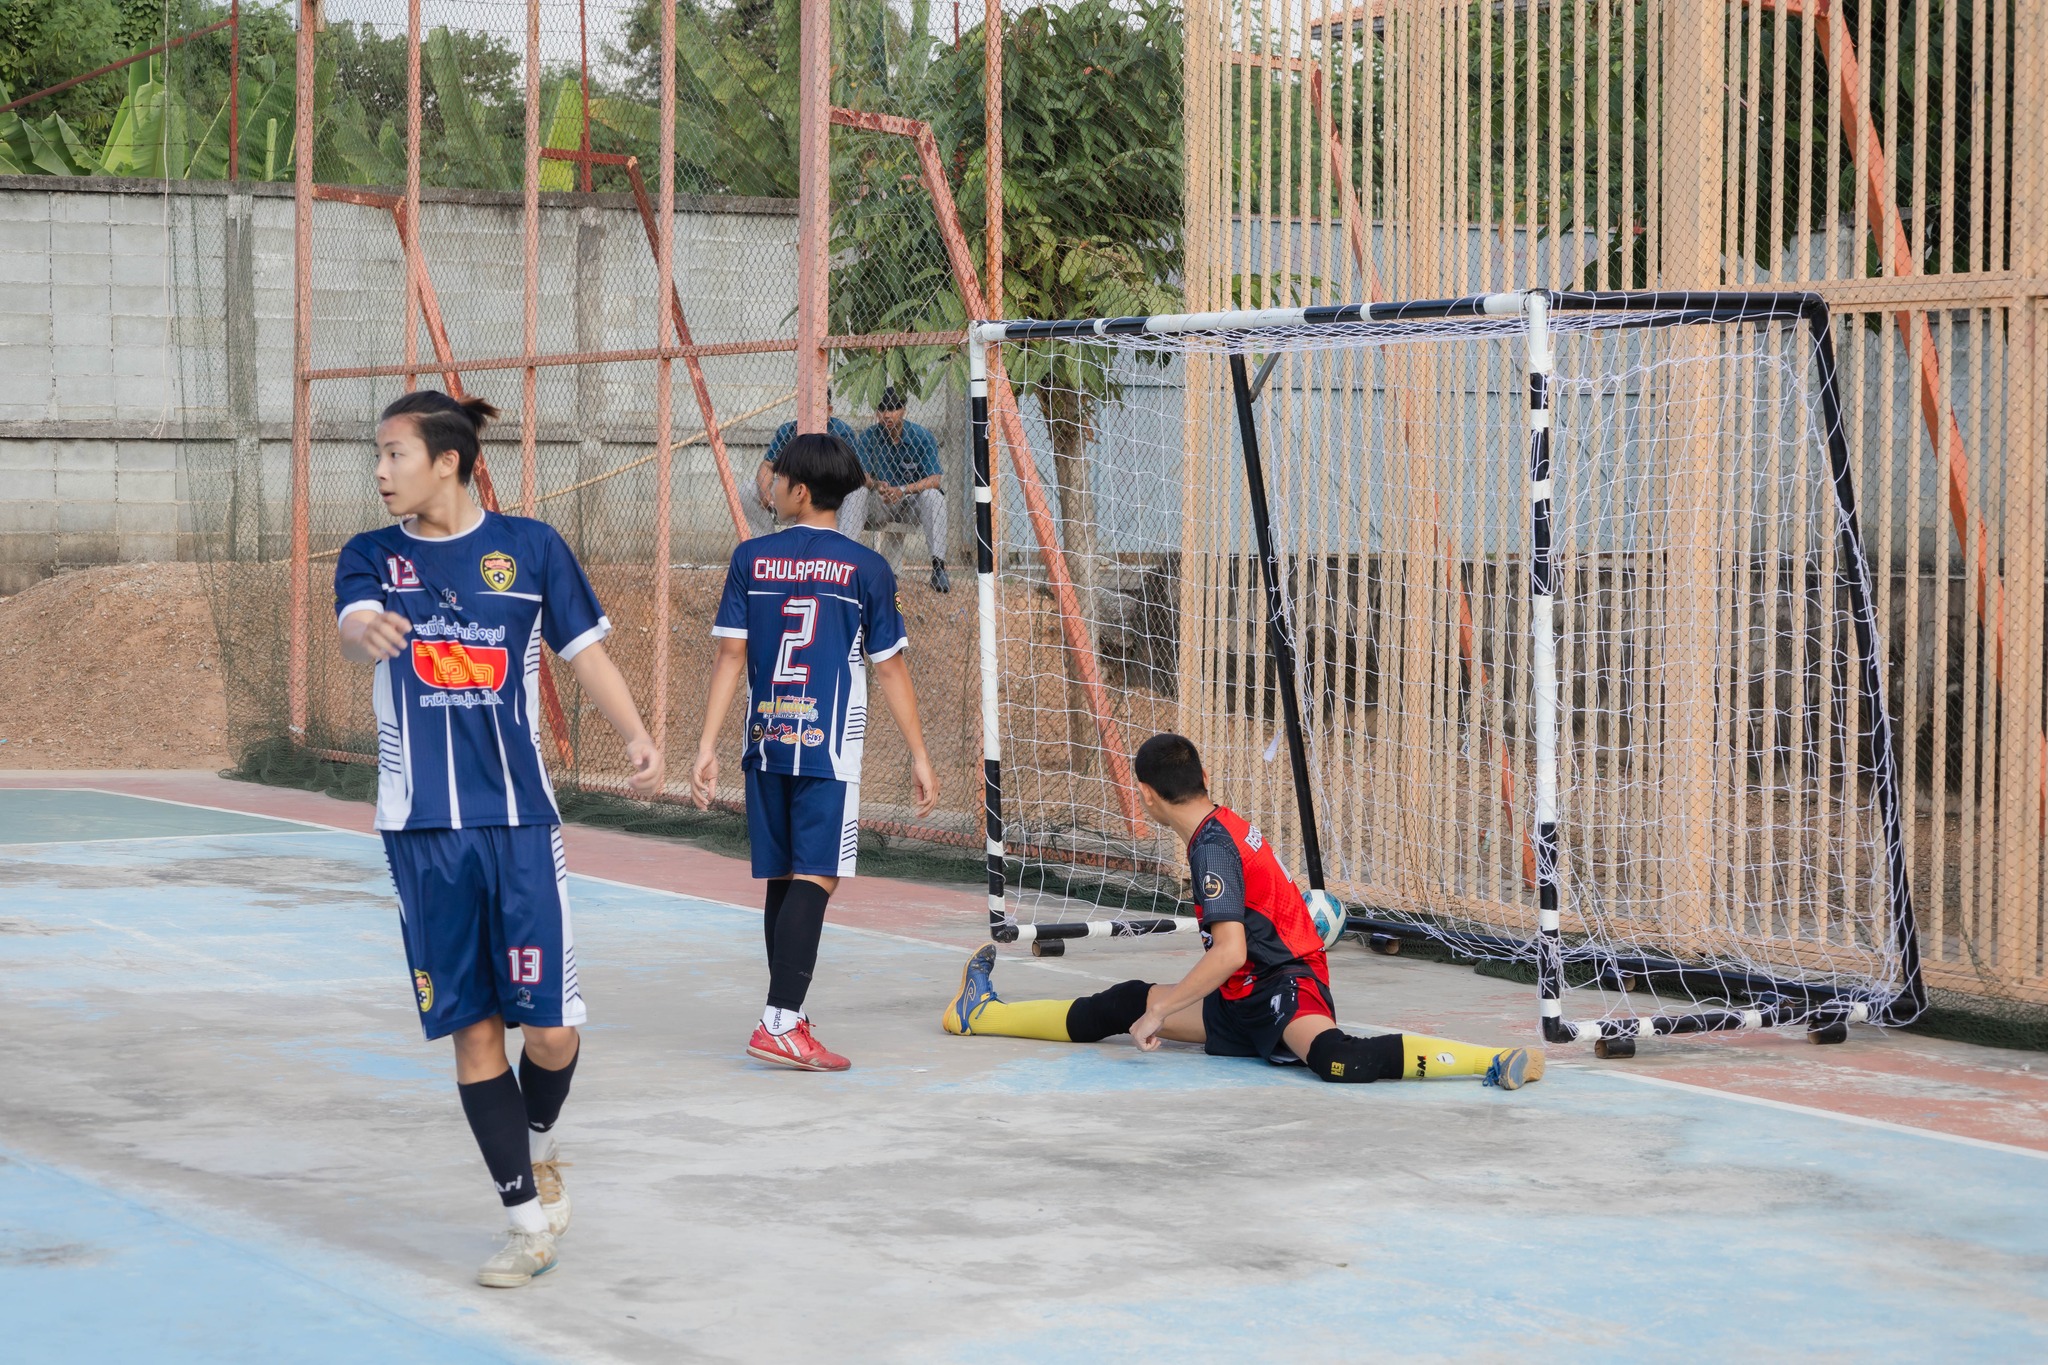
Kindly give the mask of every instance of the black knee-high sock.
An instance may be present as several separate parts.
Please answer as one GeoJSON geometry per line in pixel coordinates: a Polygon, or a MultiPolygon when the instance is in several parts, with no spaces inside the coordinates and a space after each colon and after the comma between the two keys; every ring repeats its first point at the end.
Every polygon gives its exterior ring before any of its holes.
{"type": "Polygon", "coordinates": [[[764,939],[769,961],[773,960],[776,932],[782,908],[790,888],[795,883],[790,879],[767,881],[764,896],[764,939]]]}
{"type": "Polygon", "coordinates": [[[1111,987],[1104,991],[1072,1001],[1066,1023],[1069,1038],[1076,1042],[1096,1042],[1128,1031],[1147,1010],[1150,983],[1140,980],[1130,980],[1111,987]]]}
{"type": "Polygon", "coordinates": [[[505,1206],[519,1205],[537,1196],[532,1181],[526,1107],[518,1082],[510,1069],[491,1080],[458,1085],[461,1101],[477,1143],[505,1206]]]}
{"type": "Polygon", "coordinates": [[[529,1051],[522,1051],[517,1082],[523,1098],[527,1127],[534,1132],[549,1132],[558,1119],[567,1098],[580,1052],[580,1048],[563,1069],[548,1069],[535,1062],[529,1051]]]}
{"type": "Polygon", "coordinates": [[[814,970],[829,893],[816,883],[792,879],[779,912],[771,954],[771,974],[767,1005],[792,1011],[801,1010],[814,970]]]}
{"type": "Polygon", "coordinates": [[[1401,1079],[1405,1071],[1403,1034],[1389,1034],[1363,1038],[1333,1029],[1325,1031],[1312,1042],[1304,1060],[1308,1068],[1327,1081],[1361,1083],[1401,1079]]]}

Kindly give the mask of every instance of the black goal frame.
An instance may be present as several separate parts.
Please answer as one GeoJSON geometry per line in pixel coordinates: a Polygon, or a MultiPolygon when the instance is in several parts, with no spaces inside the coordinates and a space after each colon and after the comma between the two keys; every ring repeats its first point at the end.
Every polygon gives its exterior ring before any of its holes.
{"type": "MultiPolygon", "coordinates": [[[[1553,1044],[1590,1038],[1604,1055],[1628,1055],[1641,1037],[1804,1025],[1817,1040],[1837,1041],[1851,1022],[1906,1025],[1927,1009],[1915,914],[1900,825],[1900,792],[1893,720],[1885,704],[1884,666],[1847,442],[1829,309],[1818,293],[1754,291],[1529,291],[1421,301],[1144,317],[977,323],[969,327],[971,439],[975,481],[977,561],[983,627],[985,812],[990,936],[1001,943],[1029,939],[1035,952],[1059,952],[1067,939],[1171,932],[1192,927],[1186,917],[1153,917],[1021,926],[1006,912],[1000,750],[992,659],[995,560],[986,347],[1005,341],[1100,338],[1149,333],[1255,333],[1258,328],[1499,317],[1527,312],[1533,337],[1528,371],[1529,597],[1549,599],[1557,586],[1552,540],[1549,348],[1544,320],[1552,311],[1623,315],[1619,327],[1798,322],[1809,330],[1816,371],[1815,387],[1837,513],[1841,576],[1860,659],[1858,686],[1871,758],[1886,861],[1892,948],[1901,965],[1900,990],[1878,1004],[1833,986],[1646,955],[1611,959],[1605,969],[1654,991],[1661,982],[1691,995],[1746,1001],[1743,1005],[1574,1023],[1562,1017],[1565,970],[1559,911],[1555,799],[1538,783],[1535,829],[1538,929],[1531,941],[1460,933],[1461,940],[1517,958],[1535,956],[1542,1035],[1553,1044]]],[[[1276,671],[1310,889],[1326,889],[1322,853],[1278,554],[1274,549],[1255,405],[1266,374],[1248,375],[1247,347],[1231,346],[1228,357],[1234,406],[1267,607],[1266,637],[1276,671]]],[[[1347,913],[1347,930],[1384,942],[1431,937],[1426,929],[1362,909],[1347,913]]],[[[1554,727],[1555,676],[1533,679],[1538,693],[1548,686],[1554,727]]]]}

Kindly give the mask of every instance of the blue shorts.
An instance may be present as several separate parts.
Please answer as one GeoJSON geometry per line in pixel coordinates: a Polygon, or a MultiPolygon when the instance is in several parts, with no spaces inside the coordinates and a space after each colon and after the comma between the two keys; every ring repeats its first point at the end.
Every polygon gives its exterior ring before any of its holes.
{"type": "Polygon", "coordinates": [[[508,1025],[579,1026],[587,1017],[578,982],[567,892],[566,861],[558,825],[387,831],[382,836],[400,904],[402,933],[424,1034],[431,1041],[499,1014],[508,1025]]]}
{"type": "Polygon", "coordinates": [[[793,776],[750,769],[745,771],[747,816],[750,839],[752,874],[757,880],[799,875],[853,877],[858,849],[859,785],[822,777],[793,776]]]}

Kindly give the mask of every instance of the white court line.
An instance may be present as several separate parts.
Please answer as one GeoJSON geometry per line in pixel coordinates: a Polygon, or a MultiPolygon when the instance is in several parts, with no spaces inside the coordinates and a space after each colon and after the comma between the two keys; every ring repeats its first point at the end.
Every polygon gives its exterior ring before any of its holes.
{"type": "MultiPolygon", "coordinates": [[[[1830,1119],[1857,1126],[2048,1161],[2048,1153],[2036,1149],[1932,1129],[1914,1127],[1832,1110],[1634,1073],[1622,1068],[1587,1073],[1620,1078],[1635,1083],[1813,1117],[1830,1119]]],[[[619,888],[761,915],[760,908],[573,871],[570,875],[619,888]]],[[[960,953],[958,945],[854,925],[827,923],[825,927],[949,953],[960,953]]],[[[1058,974],[1101,980],[1118,979],[1076,967],[1051,964],[1035,958],[1004,959],[1006,964],[1027,965],[1058,974]]],[[[376,839],[381,835],[310,821],[290,820],[312,828],[376,839]]],[[[163,803],[244,815],[248,812],[165,798],[141,797],[163,803]]],[[[26,790],[90,790],[118,796],[131,794],[95,788],[31,788],[26,790]]]]}
{"type": "Polygon", "coordinates": [[[1639,1084],[1708,1096],[1791,1113],[1826,1116],[1849,1124],[1895,1133],[1935,1139],[1967,1146],[2048,1161],[2048,1151],[1836,1111],[1811,1107],[1794,1103],[1660,1077],[1631,1072],[1623,1067],[1610,1070],[1588,1070],[1587,1074],[1611,1076],[1639,1084]]]}
{"type": "Polygon", "coordinates": [[[164,957],[202,963],[213,969],[240,974],[267,984],[276,984],[276,978],[224,958],[218,958],[171,942],[142,930],[111,924],[99,919],[89,919],[88,922],[112,934],[121,935],[142,942],[164,957]]]}
{"type": "MultiPolygon", "coordinates": [[[[164,836],[118,836],[99,838],[65,839],[0,843],[0,856],[5,856],[14,849],[34,849],[83,845],[181,842],[212,839],[258,837],[304,837],[305,830],[271,830],[221,831],[213,833],[164,836]]],[[[310,829],[321,830],[321,826],[309,826],[310,829]]]]}
{"type": "Polygon", "coordinates": [[[68,791],[83,791],[110,796],[149,801],[156,803],[304,826],[308,828],[337,830],[341,832],[360,833],[339,826],[282,816],[263,814],[240,809],[100,788],[80,786],[59,787],[0,787],[0,792],[9,791],[57,792],[68,791]]]}

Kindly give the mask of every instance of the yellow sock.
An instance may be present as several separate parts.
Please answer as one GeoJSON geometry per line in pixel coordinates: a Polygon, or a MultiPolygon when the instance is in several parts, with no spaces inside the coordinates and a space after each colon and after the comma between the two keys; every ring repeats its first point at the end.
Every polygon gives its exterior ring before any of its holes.
{"type": "Polygon", "coordinates": [[[1068,1014],[1074,1002],[1070,1000],[1033,1000],[1010,1002],[992,999],[985,1002],[974,1011],[968,1022],[969,1029],[975,1035],[989,1035],[1066,1042],[1071,1041],[1067,1026],[1068,1014]]]}
{"type": "Polygon", "coordinates": [[[1404,1062],[1403,1079],[1483,1076],[1502,1049],[1479,1046],[1431,1036],[1406,1033],[1402,1036],[1404,1062]]]}

